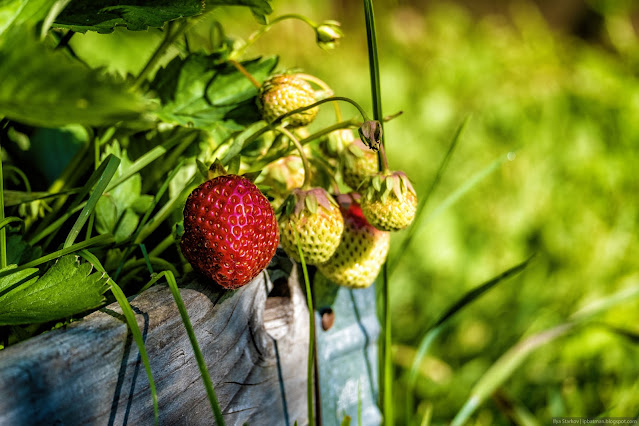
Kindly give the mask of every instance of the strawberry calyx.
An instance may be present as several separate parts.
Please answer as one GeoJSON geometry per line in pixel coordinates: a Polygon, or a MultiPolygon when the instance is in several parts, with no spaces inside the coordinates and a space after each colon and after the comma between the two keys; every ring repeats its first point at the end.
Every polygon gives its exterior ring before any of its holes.
{"type": "Polygon", "coordinates": [[[305,214],[315,214],[320,213],[327,214],[332,210],[331,206],[340,207],[334,198],[323,188],[316,187],[309,189],[294,189],[284,202],[278,211],[280,217],[294,217],[304,221],[305,214]],[[318,211],[319,206],[324,210],[324,212],[318,211]]]}
{"type": "Polygon", "coordinates": [[[388,200],[388,197],[392,195],[398,200],[403,201],[406,197],[407,191],[416,197],[416,192],[409,179],[404,172],[400,171],[391,172],[387,171],[373,175],[367,182],[368,184],[363,196],[369,201],[375,200],[379,200],[384,203],[388,200]]]}

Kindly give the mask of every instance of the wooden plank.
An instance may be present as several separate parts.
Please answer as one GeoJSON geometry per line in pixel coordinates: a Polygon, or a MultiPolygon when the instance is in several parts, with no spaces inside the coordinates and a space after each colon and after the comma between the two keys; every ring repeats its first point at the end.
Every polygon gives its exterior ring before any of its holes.
{"type": "MultiPolygon", "coordinates": [[[[308,312],[298,279],[297,267],[293,269],[288,280],[276,280],[275,289],[265,273],[240,290],[224,292],[205,286],[195,275],[186,276],[181,285],[181,292],[210,372],[227,425],[291,425],[296,421],[306,425],[306,359],[308,348],[308,312]]],[[[118,305],[113,304],[62,330],[55,330],[0,351],[0,425],[87,425],[153,424],[153,409],[147,377],[118,305]]],[[[157,285],[130,301],[144,336],[158,392],[161,424],[180,425],[210,425],[215,423],[190,343],[168,287],[157,285]]]]}

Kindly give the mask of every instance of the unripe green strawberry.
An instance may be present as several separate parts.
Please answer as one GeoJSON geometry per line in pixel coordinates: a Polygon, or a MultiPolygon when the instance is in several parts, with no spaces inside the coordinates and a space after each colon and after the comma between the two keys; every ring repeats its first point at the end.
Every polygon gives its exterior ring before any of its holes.
{"type": "Polygon", "coordinates": [[[417,199],[416,194],[407,176],[402,172],[381,172],[369,179],[369,183],[362,195],[361,207],[364,215],[371,224],[378,229],[386,231],[397,231],[406,228],[414,219],[417,208],[417,199]]]}
{"type": "Polygon", "coordinates": [[[378,158],[376,153],[369,149],[358,139],[356,139],[344,149],[341,159],[341,169],[343,181],[354,190],[365,190],[363,183],[367,182],[367,180],[378,172],[378,158]]]}
{"type": "Polygon", "coordinates": [[[341,155],[344,150],[355,138],[351,129],[339,129],[320,139],[319,145],[320,151],[326,158],[336,159],[341,155]]]}
{"type": "Polygon", "coordinates": [[[180,243],[181,251],[194,269],[223,287],[229,289],[234,289],[245,285],[258,275],[268,264],[274,255],[279,242],[279,232],[274,212],[267,199],[250,180],[238,175],[223,175],[204,182],[189,195],[184,210],[184,231],[180,243]]]}
{"type": "Polygon", "coordinates": [[[390,243],[390,232],[382,231],[370,225],[362,213],[360,205],[349,196],[342,196],[337,199],[341,205],[341,210],[344,220],[344,229],[340,245],[332,257],[325,263],[318,265],[318,270],[327,278],[339,285],[354,288],[365,288],[371,285],[379,273],[380,269],[388,254],[390,243]]]}
{"type": "Polygon", "coordinates": [[[333,254],[338,247],[343,230],[344,224],[338,205],[326,190],[319,188],[314,188],[309,190],[295,189],[283,204],[279,220],[282,247],[290,257],[299,262],[300,260],[295,234],[297,232],[302,253],[307,264],[316,265],[327,261],[333,254]]]}
{"type": "MultiPolygon", "coordinates": [[[[284,74],[273,77],[266,81],[261,87],[257,102],[263,119],[269,123],[271,123],[281,116],[296,109],[313,104],[317,100],[314,91],[308,82],[295,75],[284,74]]],[[[318,107],[314,107],[286,118],[284,122],[288,122],[290,127],[298,127],[305,126],[311,123],[318,113],[318,107]]]]}
{"type": "Polygon", "coordinates": [[[298,155],[291,155],[281,158],[266,166],[256,181],[260,186],[266,186],[270,187],[268,194],[273,197],[271,204],[274,206],[279,206],[293,189],[301,187],[303,185],[305,173],[302,160],[298,155]]]}

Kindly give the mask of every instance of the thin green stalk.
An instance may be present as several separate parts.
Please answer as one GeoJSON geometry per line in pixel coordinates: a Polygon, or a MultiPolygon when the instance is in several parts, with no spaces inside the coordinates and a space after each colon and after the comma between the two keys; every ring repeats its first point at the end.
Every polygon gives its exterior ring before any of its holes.
{"type": "Polygon", "coordinates": [[[606,297],[595,301],[589,305],[575,312],[563,323],[528,337],[522,339],[499,358],[482,376],[474,386],[467,400],[450,424],[454,426],[460,426],[466,424],[472,415],[515,371],[535,350],[566,335],[580,330],[588,326],[597,325],[593,318],[621,304],[632,302],[639,297],[639,284],[635,284],[606,297]]]}
{"type": "Polygon", "coordinates": [[[164,238],[161,242],[157,244],[149,254],[150,256],[154,256],[156,257],[160,255],[162,253],[169,247],[174,244],[175,240],[174,236],[170,234],[168,236],[164,238]]]}
{"type": "MultiPolygon", "coordinates": [[[[6,249],[7,245],[6,238],[6,230],[3,226],[0,230],[0,269],[6,268],[7,264],[7,256],[6,249]]],[[[5,219],[4,202],[4,193],[2,165],[1,150],[0,153],[0,222],[5,219]]]]}
{"type": "Polygon", "coordinates": [[[373,5],[373,0],[364,0],[364,6],[367,36],[367,41],[369,57],[369,64],[371,87],[374,120],[379,120],[382,128],[382,134],[380,140],[380,148],[378,152],[378,166],[380,171],[385,171],[389,169],[385,152],[383,125],[382,100],[381,95],[381,82],[379,68],[378,48],[373,5]]]}
{"type": "MultiPolygon", "coordinates": [[[[124,315],[132,335],[135,341],[149,381],[149,385],[151,392],[154,411],[154,424],[159,425],[159,410],[157,392],[147,352],[145,346],[143,337],[136,320],[135,315],[123,291],[114,281],[110,276],[107,282],[116,300],[120,306],[124,315]]],[[[93,254],[86,250],[81,250],[80,255],[93,265],[99,271],[106,274],[106,271],[98,259],[93,254]]]]}
{"type": "Polygon", "coordinates": [[[181,202],[186,199],[186,198],[194,188],[194,184],[198,179],[199,173],[195,173],[188,182],[182,192],[168,201],[145,226],[141,229],[135,241],[143,241],[156,230],[172,212],[181,205],[181,202]]]}
{"type": "Polygon", "coordinates": [[[244,52],[260,38],[264,34],[272,28],[275,24],[284,20],[291,19],[295,19],[300,20],[306,23],[310,26],[314,28],[318,25],[314,22],[302,15],[296,14],[286,14],[275,18],[270,22],[251,34],[248,38],[246,42],[242,47],[238,49],[231,55],[231,59],[241,58],[244,52]]]}
{"type": "MultiPolygon", "coordinates": [[[[337,123],[308,136],[300,141],[300,145],[305,145],[337,130],[355,127],[362,124],[355,120],[348,120],[337,123]]],[[[271,154],[267,157],[263,157],[258,161],[254,163],[252,167],[248,172],[255,172],[263,169],[267,165],[296,150],[293,146],[292,148],[288,149],[283,152],[281,150],[271,154]]],[[[242,149],[246,148],[248,144],[245,142],[242,149]]],[[[264,131],[264,132],[271,129],[267,126],[264,131]]],[[[254,140],[252,135],[249,139],[254,140]]]]}
{"type": "Polygon", "coordinates": [[[165,277],[169,285],[170,290],[173,296],[179,311],[182,320],[185,327],[194,352],[195,356],[204,384],[215,419],[218,426],[224,426],[225,424],[222,414],[204,358],[198,343],[185,306],[183,302],[173,273],[169,271],[163,271],[153,280],[156,281],[161,276],[165,277]]]}
{"type": "MultiPolygon", "coordinates": [[[[368,116],[362,107],[356,102],[349,98],[345,97],[334,96],[332,97],[325,98],[306,106],[298,108],[294,110],[288,112],[276,118],[272,124],[272,125],[276,125],[281,122],[285,119],[295,114],[308,110],[325,103],[330,102],[339,101],[343,101],[349,103],[355,107],[365,121],[370,121],[368,116]]],[[[376,115],[374,120],[382,120],[383,117],[380,115],[378,119],[376,115]]]]}
{"type": "MultiPolygon", "coordinates": [[[[392,411],[393,406],[392,395],[391,323],[390,308],[390,288],[388,280],[388,267],[386,262],[383,267],[381,308],[383,317],[383,339],[381,376],[379,385],[383,419],[385,425],[393,425],[394,421],[392,411]]],[[[388,169],[384,142],[382,102],[377,41],[373,5],[372,0],[364,0],[364,7],[369,59],[369,64],[373,110],[373,118],[379,121],[382,128],[382,133],[378,155],[378,168],[383,171],[388,169]]]]}
{"type": "Polygon", "coordinates": [[[313,400],[313,381],[314,373],[313,369],[314,363],[315,326],[314,309],[311,288],[307,268],[300,244],[298,234],[295,228],[293,228],[294,233],[304,277],[309,315],[309,345],[307,369],[307,400],[308,422],[309,426],[314,424],[313,400]]]}
{"type": "Polygon", "coordinates": [[[384,392],[382,395],[384,425],[392,425],[394,422],[392,394],[392,336],[390,306],[390,287],[388,277],[388,264],[386,261],[383,266],[383,303],[384,307],[383,314],[384,321],[383,334],[384,332],[383,369],[384,392]]]}
{"type": "Polygon", "coordinates": [[[412,226],[408,229],[407,234],[400,244],[400,248],[397,251],[398,254],[390,261],[390,274],[391,276],[402,256],[410,246],[412,242],[417,229],[420,227],[424,212],[427,204],[435,190],[438,186],[445,172],[459,141],[468,121],[468,116],[458,128],[452,139],[447,151],[437,170],[436,175],[426,193],[420,197],[420,201],[418,207],[412,226]]]}
{"type": "Polygon", "coordinates": [[[296,137],[289,131],[283,126],[278,126],[276,130],[289,138],[298,151],[303,164],[304,174],[304,180],[302,185],[302,189],[309,189],[311,184],[311,169],[310,164],[302,146],[296,137]]]}
{"type": "MultiPolygon", "coordinates": [[[[67,247],[73,244],[80,231],[94,210],[98,201],[104,192],[107,186],[116,172],[120,163],[120,159],[111,154],[104,160],[103,164],[95,170],[94,175],[98,175],[96,184],[86,204],[65,240],[64,247],[67,247]]],[[[89,181],[91,183],[94,179],[93,174],[89,181]]],[[[85,195],[81,193],[79,199],[85,195]]]]}
{"type": "Polygon", "coordinates": [[[41,257],[16,268],[1,272],[0,273],[0,278],[7,275],[40,265],[68,254],[73,253],[92,246],[113,244],[114,240],[111,235],[100,235],[87,240],[83,241],[41,257]]]}
{"type": "Polygon", "coordinates": [[[509,278],[521,272],[527,267],[534,257],[533,255],[524,261],[506,270],[480,285],[467,292],[450,306],[439,318],[433,325],[428,328],[420,343],[415,357],[412,363],[408,378],[406,403],[405,408],[405,417],[408,419],[413,411],[413,396],[415,392],[418,377],[421,364],[423,360],[428,353],[433,343],[454,317],[461,311],[474,302],[479,300],[481,296],[505,281],[509,278]]]}

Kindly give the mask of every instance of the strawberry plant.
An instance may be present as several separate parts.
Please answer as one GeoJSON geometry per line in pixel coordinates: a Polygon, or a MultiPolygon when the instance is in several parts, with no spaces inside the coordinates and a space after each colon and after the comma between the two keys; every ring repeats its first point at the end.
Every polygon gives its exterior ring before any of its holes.
{"type": "MultiPolygon", "coordinates": [[[[74,320],[114,300],[121,304],[143,358],[152,388],[156,414],[158,410],[152,376],[139,330],[126,298],[165,278],[174,295],[192,343],[217,423],[223,424],[220,408],[174,279],[194,270],[206,284],[232,290],[249,283],[269,265],[279,243],[290,258],[303,264],[311,322],[309,361],[309,401],[313,366],[313,308],[308,263],[339,285],[361,288],[371,286],[387,258],[390,232],[408,227],[416,213],[417,197],[405,173],[389,171],[383,138],[381,106],[372,4],[365,0],[369,31],[374,107],[373,121],[354,100],[334,95],[329,84],[309,74],[292,71],[283,50],[259,56],[246,55],[247,48],[279,21],[298,18],[310,25],[319,48],[334,48],[342,35],[339,24],[330,20],[319,24],[298,15],[286,15],[267,21],[272,9],[269,0],[162,1],[158,3],[99,1],[11,0],[0,5],[0,128],[2,141],[0,210],[0,344],[4,347],[74,320]],[[158,40],[141,69],[121,76],[92,65],[94,56],[74,50],[77,33],[120,34],[130,38],[135,31],[145,31],[158,40]],[[233,5],[250,8],[258,28],[246,41],[227,37],[216,15],[216,7],[233,5]],[[322,127],[313,121],[331,103],[336,120],[322,127]],[[354,104],[360,114],[343,121],[339,103],[354,104]],[[334,196],[350,190],[352,204],[341,209],[334,196]],[[353,143],[356,130],[362,138],[359,146],[353,143]],[[364,191],[359,208],[355,191],[364,191]]],[[[314,416],[309,402],[309,423],[314,416]]],[[[383,285],[387,301],[388,282],[383,285]]]]}

